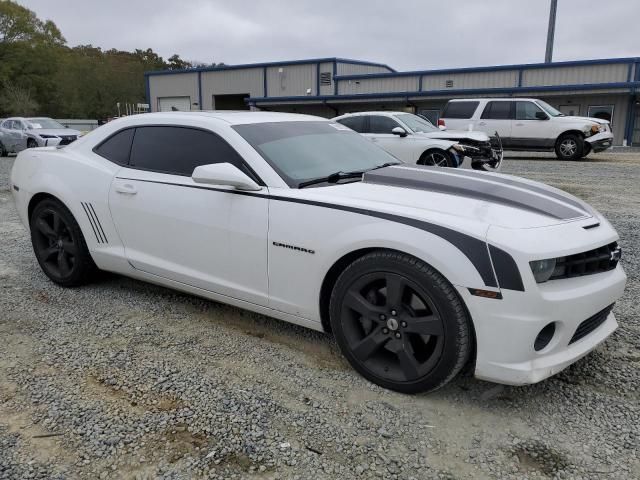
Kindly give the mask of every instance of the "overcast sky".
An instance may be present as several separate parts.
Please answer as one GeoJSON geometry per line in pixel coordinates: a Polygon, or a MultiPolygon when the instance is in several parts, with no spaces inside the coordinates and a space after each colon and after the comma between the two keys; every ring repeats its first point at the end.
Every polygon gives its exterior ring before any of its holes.
{"type": "MultiPolygon", "coordinates": [[[[56,23],[71,46],[82,44],[127,50],[150,47],[165,58],[177,52],[183,59],[232,64],[335,56],[381,62],[400,70],[542,62],[544,55],[550,0],[261,0],[17,0],[23,5],[35,11],[40,18],[51,19],[56,23]]],[[[566,60],[634,56],[640,56],[639,26],[640,0],[559,0],[554,60],[566,60]]]]}

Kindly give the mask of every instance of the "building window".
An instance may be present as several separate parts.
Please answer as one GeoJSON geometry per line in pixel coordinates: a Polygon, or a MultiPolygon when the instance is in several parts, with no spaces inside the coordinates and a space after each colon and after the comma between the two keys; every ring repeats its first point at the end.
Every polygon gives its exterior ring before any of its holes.
{"type": "Polygon", "coordinates": [[[558,109],[564,114],[568,116],[579,116],[580,114],[580,104],[563,104],[565,105],[560,105],[558,109]]]}
{"type": "Polygon", "coordinates": [[[598,118],[609,121],[613,127],[613,119],[614,105],[604,105],[602,106],[588,106],[588,117],[598,118]]]}

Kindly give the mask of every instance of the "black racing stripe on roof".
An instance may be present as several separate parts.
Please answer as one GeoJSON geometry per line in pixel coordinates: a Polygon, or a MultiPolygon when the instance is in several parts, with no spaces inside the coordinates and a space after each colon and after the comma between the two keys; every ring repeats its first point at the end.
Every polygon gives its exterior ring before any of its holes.
{"type": "MultiPolygon", "coordinates": [[[[410,226],[433,234],[446,240],[462,252],[474,266],[486,286],[493,287],[510,288],[500,285],[494,271],[486,242],[466,234],[461,233],[449,228],[408,217],[349,206],[333,204],[319,201],[244,191],[232,190],[151,180],[122,177],[117,177],[118,179],[160,184],[199,189],[256,197],[279,201],[309,205],[354,213],[382,219],[410,226]]],[[[509,254],[497,247],[493,247],[497,252],[501,252],[502,256],[510,258],[512,262],[505,262],[504,267],[508,269],[507,275],[513,278],[522,278],[515,262],[509,254]]],[[[524,288],[512,288],[516,290],[524,291],[524,288]]]]}
{"type": "Polygon", "coordinates": [[[477,176],[469,177],[451,175],[439,173],[437,167],[428,167],[421,169],[398,167],[387,167],[377,170],[366,172],[362,178],[365,183],[409,188],[464,197],[500,204],[554,218],[565,220],[583,217],[589,214],[582,208],[575,207],[562,200],[553,198],[544,192],[534,193],[500,182],[496,182],[494,178],[489,182],[477,176]]]}

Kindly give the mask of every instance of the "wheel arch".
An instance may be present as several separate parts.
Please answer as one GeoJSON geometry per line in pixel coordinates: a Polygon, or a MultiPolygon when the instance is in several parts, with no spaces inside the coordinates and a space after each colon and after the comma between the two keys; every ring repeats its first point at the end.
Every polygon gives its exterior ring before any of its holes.
{"type": "Polygon", "coordinates": [[[472,342],[470,356],[462,370],[463,374],[472,373],[475,367],[477,352],[477,340],[474,321],[470,311],[465,301],[464,297],[457,292],[455,287],[449,279],[438,269],[429,262],[410,253],[402,251],[397,249],[385,247],[368,247],[355,250],[345,254],[334,262],[325,275],[320,289],[319,300],[319,307],[321,323],[324,331],[331,334],[332,332],[329,315],[329,300],[335,285],[341,273],[354,261],[363,256],[375,251],[382,251],[395,252],[408,255],[426,264],[442,276],[445,280],[451,284],[466,312],[469,324],[472,342]]]}
{"type": "Polygon", "coordinates": [[[560,133],[556,138],[554,145],[554,147],[557,146],[561,138],[566,135],[571,134],[579,136],[580,138],[584,140],[586,138],[584,133],[580,130],[574,129],[569,129],[571,130],[566,130],[560,133]]]}
{"type": "Polygon", "coordinates": [[[47,192],[39,192],[32,196],[28,203],[27,210],[27,218],[30,223],[32,214],[36,206],[42,201],[46,199],[53,199],[63,204],[66,208],[70,210],[68,205],[66,205],[64,201],[52,194],[47,192]]]}
{"type": "Polygon", "coordinates": [[[424,150],[420,153],[418,158],[415,164],[421,165],[425,165],[424,158],[429,153],[434,151],[441,152],[445,155],[452,161],[451,154],[448,150],[443,148],[439,146],[430,145],[424,150]]]}

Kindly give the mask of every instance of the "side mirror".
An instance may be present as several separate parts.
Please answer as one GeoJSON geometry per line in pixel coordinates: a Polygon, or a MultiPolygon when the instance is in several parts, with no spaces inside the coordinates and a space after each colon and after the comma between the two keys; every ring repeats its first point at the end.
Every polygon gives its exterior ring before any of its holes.
{"type": "Polygon", "coordinates": [[[444,125],[440,125],[438,126],[439,130],[443,131],[447,130],[447,127],[444,125]]]}
{"type": "Polygon", "coordinates": [[[398,126],[399,127],[394,127],[391,132],[392,134],[397,135],[401,137],[405,137],[407,136],[407,132],[403,128],[398,126]]]}
{"type": "Polygon", "coordinates": [[[548,120],[549,117],[543,112],[539,111],[538,110],[535,114],[535,118],[538,120],[548,120]]]}
{"type": "Polygon", "coordinates": [[[236,167],[229,163],[218,163],[214,164],[202,165],[195,168],[192,174],[192,180],[197,183],[212,185],[217,185],[232,186],[239,190],[247,190],[254,191],[261,190],[261,187],[254,181],[236,167]]]}

